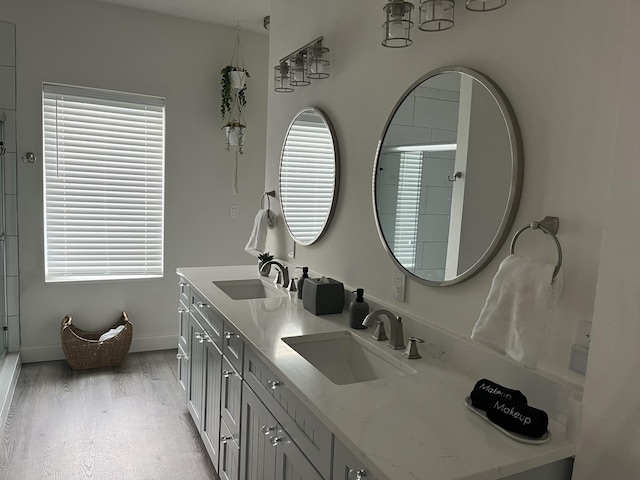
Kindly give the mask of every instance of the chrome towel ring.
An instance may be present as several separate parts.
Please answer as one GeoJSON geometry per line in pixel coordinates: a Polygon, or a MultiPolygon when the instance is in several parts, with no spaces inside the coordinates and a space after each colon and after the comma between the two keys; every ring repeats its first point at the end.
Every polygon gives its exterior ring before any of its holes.
{"type": "Polygon", "coordinates": [[[556,236],[559,229],[559,221],[558,217],[554,217],[546,216],[542,221],[533,221],[528,225],[518,230],[515,234],[511,242],[510,253],[514,255],[516,239],[525,231],[530,228],[535,230],[538,229],[549,235],[554,241],[556,245],[558,254],[558,261],[553,273],[552,280],[556,277],[561,267],[563,258],[561,245],[556,236]]]}

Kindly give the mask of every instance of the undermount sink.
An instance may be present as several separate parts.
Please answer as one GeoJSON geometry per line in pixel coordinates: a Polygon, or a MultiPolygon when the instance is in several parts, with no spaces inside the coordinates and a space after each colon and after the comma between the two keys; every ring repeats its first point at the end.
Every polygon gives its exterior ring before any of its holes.
{"type": "Polygon", "coordinates": [[[233,300],[238,300],[259,299],[286,296],[285,292],[281,291],[274,287],[259,279],[246,279],[242,280],[215,281],[211,282],[233,300]]]}
{"type": "Polygon", "coordinates": [[[304,358],[335,384],[343,385],[394,377],[415,374],[415,370],[409,367],[394,357],[348,331],[333,332],[281,338],[283,341],[304,358]]]}

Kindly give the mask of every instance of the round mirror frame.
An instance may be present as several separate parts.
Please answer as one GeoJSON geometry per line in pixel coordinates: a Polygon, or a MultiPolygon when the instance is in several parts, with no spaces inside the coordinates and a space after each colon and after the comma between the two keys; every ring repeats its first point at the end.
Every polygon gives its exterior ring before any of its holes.
{"type": "Polygon", "coordinates": [[[303,246],[308,246],[314,244],[324,235],[327,230],[335,212],[340,182],[340,160],[337,140],[335,131],[332,124],[329,119],[323,111],[316,107],[308,106],[299,111],[294,117],[288,128],[284,138],[280,156],[278,180],[280,192],[282,191],[282,167],[283,153],[292,127],[301,114],[312,111],[320,117],[326,126],[330,134],[332,142],[334,157],[334,183],[332,200],[331,205],[322,229],[318,232],[316,236],[310,240],[306,241],[301,240],[292,232],[287,219],[284,203],[281,196],[282,213],[285,225],[289,234],[296,243],[303,246]]]}
{"type": "Polygon", "coordinates": [[[373,170],[372,193],[374,215],[379,236],[385,249],[397,267],[408,276],[420,283],[430,286],[448,286],[464,282],[478,273],[493,259],[506,240],[516,215],[521,195],[524,169],[524,159],[521,134],[514,111],[502,91],[491,79],[476,71],[465,67],[455,66],[448,66],[439,68],[428,72],[411,85],[400,98],[392,110],[387,120],[378,144],[373,170]],[[441,281],[429,280],[418,276],[406,269],[397,259],[389,245],[383,233],[378,211],[376,196],[377,176],[381,151],[385,137],[396,113],[405,100],[413,91],[417,87],[430,78],[442,73],[458,73],[468,75],[488,90],[494,99],[500,110],[504,119],[510,143],[511,163],[511,182],[502,220],[493,239],[486,249],[484,253],[471,267],[461,274],[453,278],[441,281]]]}

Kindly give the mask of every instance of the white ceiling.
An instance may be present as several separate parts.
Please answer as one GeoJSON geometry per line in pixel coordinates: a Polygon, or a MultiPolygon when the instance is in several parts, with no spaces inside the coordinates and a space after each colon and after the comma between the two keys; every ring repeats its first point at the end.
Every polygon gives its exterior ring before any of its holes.
{"type": "Polygon", "coordinates": [[[270,0],[99,0],[106,2],[191,19],[199,20],[219,25],[234,27],[239,20],[242,29],[266,34],[263,24],[263,18],[269,14],[270,0]]]}

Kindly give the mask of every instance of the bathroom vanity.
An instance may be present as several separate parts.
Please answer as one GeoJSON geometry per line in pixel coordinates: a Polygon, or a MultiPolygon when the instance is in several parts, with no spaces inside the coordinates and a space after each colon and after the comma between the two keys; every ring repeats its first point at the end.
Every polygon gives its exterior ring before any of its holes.
{"type": "MultiPolygon", "coordinates": [[[[446,355],[432,356],[427,343],[420,359],[408,361],[401,353],[371,339],[372,329],[350,330],[346,313],[318,317],[305,310],[295,294],[272,286],[271,279],[259,276],[256,266],[183,268],[179,268],[179,379],[187,406],[213,462],[222,480],[315,479],[440,480],[468,479],[553,480],[570,478],[575,444],[565,436],[566,426],[550,414],[550,442],[538,445],[523,444],[507,437],[465,407],[464,400],[478,379],[446,360],[446,355]]],[[[409,323],[405,327],[405,337],[418,334],[409,323]]]]}

